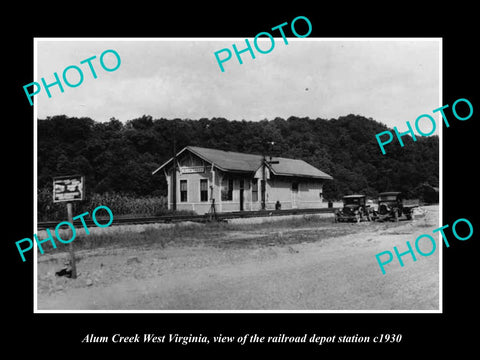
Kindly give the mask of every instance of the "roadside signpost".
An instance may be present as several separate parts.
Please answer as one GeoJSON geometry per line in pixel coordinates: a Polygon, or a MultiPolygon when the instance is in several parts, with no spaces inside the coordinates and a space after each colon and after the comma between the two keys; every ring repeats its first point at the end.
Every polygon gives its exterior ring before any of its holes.
{"type": "MultiPolygon", "coordinates": [[[[53,202],[67,202],[67,210],[68,220],[73,226],[73,220],[72,201],[80,201],[84,200],[85,187],[84,176],[80,175],[73,175],[71,176],[67,176],[55,177],[53,180],[53,202]]],[[[75,256],[73,246],[73,241],[69,243],[69,247],[71,271],[71,277],[75,279],[77,277],[75,256]]],[[[70,234],[72,238],[74,234],[70,234]]]]}

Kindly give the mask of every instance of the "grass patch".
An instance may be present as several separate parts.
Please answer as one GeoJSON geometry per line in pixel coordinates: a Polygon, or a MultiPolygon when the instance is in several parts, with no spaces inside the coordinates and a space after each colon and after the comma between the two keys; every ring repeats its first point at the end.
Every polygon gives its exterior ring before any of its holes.
{"type": "MultiPolygon", "coordinates": [[[[194,223],[177,223],[167,227],[160,228],[152,226],[146,226],[140,230],[128,230],[110,231],[103,233],[99,232],[88,235],[78,235],[74,241],[74,250],[90,250],[98,248],[127,248],[132,247],[141,248],[175,246],[209,246],[225,248],[235,248],[292,244],[304,242],[316,242],[328,238],[341,236],[356,232],[359,228],[353,224],[334,224],[331,219],[306,215],[301,217],[284,219],[280,221],[268,221],[258,224],[215,222],[202,224],[194,223]]],[[[67,252],[69,247],[57,242],[57,249],[44,249],[47,254],[53,251],[62,252],[67,252]]]]}

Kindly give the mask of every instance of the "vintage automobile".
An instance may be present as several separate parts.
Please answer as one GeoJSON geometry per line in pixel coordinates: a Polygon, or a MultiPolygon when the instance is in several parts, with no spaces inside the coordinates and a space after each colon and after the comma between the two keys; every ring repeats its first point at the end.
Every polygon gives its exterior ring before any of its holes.
{"type": "Polygon", "coordinates": [[[354,221],[359,222],[365,220],[370,221],[375,215],[369,204],[367,204],[365,195],[355,194],[357,195],[348,195],[343,197],[343,208],[336,210],[335,215],[335,222],[345,222],[354,221]]]}
{"type": "Polygon", "coordinates": [[[399,192],[384,192],[379,194],[378,211],[377,220],[382,221],[386,221],[391,220],[398,221],[404,214],[408,220],[412,219],[412,210],[418,206],[414,205],[408,206],[404,204],[402,194],[399,192]]]}

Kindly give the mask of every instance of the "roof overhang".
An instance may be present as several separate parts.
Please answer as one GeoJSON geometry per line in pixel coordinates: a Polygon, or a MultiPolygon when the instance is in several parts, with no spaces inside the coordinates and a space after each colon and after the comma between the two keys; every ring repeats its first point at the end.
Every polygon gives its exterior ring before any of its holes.
{"type": "Polygon", "coordinates": [[[317,176],[309,175],[297,174],[293,174],[279,173],[272,170],[271,170],[274,175],[278,176],[282,176],[296,178],[305,178],[321,180],[333,180],[333,177],[329,176],[317,176]]]}

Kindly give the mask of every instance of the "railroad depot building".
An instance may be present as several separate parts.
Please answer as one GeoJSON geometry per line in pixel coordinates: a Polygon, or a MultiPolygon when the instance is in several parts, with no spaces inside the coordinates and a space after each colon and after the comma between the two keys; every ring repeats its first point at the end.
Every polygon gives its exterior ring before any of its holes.
{"type": "Polygon", "coordinates": [[[264,209],[271,210],[275,209],[278,201],[283,209],[324,207],[322,191],[324,181],[334,178],[302,160],[277,157],[266,157],[258,155],[234,152],[191,146],[187,146],[176,154],[176,163],[173,157],[158,168],[152,174],[163,173],[166,178],[168,186],[168,207],[172,210],[172,204],[175,200],[177,210],[191,210],[199,214],[204,214],[210,212],[213,204],[216,212],[251,211],[264,209]],[[172,189],[175,189],[176,199],[173,198],[172,189]],[[172,186],[173,182],[174,177],[176,186],[172,186]]]}

